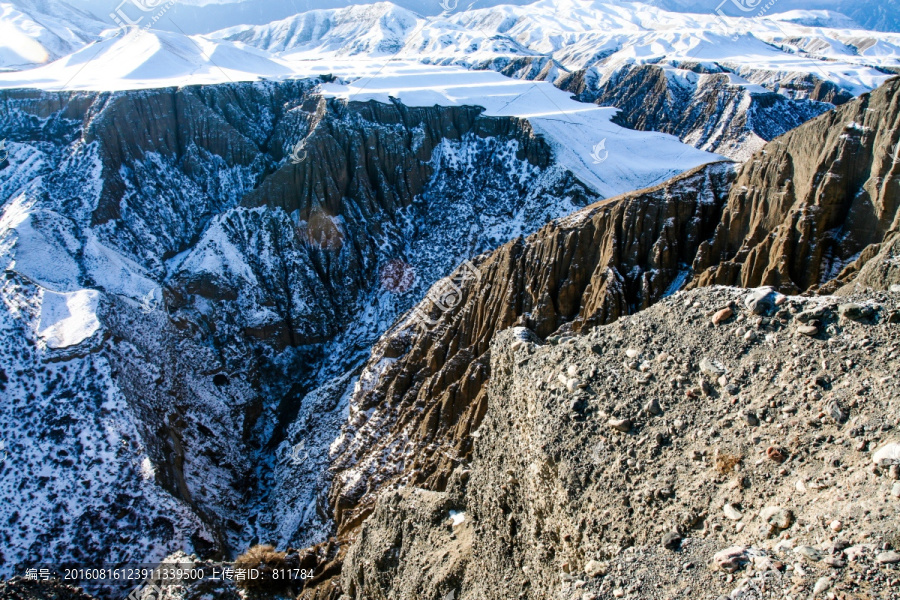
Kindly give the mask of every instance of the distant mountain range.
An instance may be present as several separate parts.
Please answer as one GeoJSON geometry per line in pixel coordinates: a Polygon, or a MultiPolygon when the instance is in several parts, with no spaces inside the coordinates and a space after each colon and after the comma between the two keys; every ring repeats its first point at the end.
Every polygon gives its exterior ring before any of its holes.
{"type": "MultiPolygon", "coordinates": [[[[618,123],[633,128],[671,133],[693,146],[742,161],[765,143],[810,118],[878,86],[900,69],[900,35],[847,28],[855,25],[846,15],[826,10],[793,10],[765,18],[741,18],[709,13],[693,14],[669,11],[649,4],[590,0],[542,0],[526,6],[503,5],[480,9],[456,10],[427,18],[391,2],[307,11],[261,25],[242,24],[199,36],[157,29],[176,7],[135,12],[131,1],[121,6],[115,18],[136,23],[126,28],[106,28],[106,24],[57,0],[42,0],[26,12],[0,3],[10,16],[11,32],[0,40],[0,67],[19,72],[0,76],[0,88],[37,87],[44,89],[118,90],[192,84],[294,78],[330,74],[350,80],[364,75],[369,64],[374,72],[394,60],[499,72],[517,79],[548,81],[585,101],[620,108],[618,123]]],[[[209,5],[196,10],[216,10],[221,5],[209,5]]]]}
{"type": "MultiPolygon", "coordinates": [[[[157,27],[190,34],[204,33],[241,24],[259,25],[311,10],[345,8],[350,5],[372,3],[346,0],[242,0],[231,2],[204,2],[200,0],[177,0],[157,27]]],[[[718,13],[730,16],[746,16],[769,15],[792,10],[827,10],[842,14],[866,29],[881,31],[900,31],[900,3],[896,0],[862,0],[778,0],[768,8],[769,3],[758,0],[657,0],[646,3],[670,11],[688,13],[718,13]]],[[[527,5],[531,0],[397,0],[397,5],[423,16],[440,14],[448,7],[455,11],[476,10],[501,5],[527,5]]],[[[67,0],[74,9],[91,13],[101,20],[113,24],[109,15],[122,5],[113,0],[67,0]]],[[[11,4],[22,9],[32,8],[37,4],[29,0],[11,0],[11,4]]],[[[168,6],[163,0],[138,0],[144,6],[168,6]]],[[[125,9],[134,11],[129,0],[125,4],[125,9]]]]}

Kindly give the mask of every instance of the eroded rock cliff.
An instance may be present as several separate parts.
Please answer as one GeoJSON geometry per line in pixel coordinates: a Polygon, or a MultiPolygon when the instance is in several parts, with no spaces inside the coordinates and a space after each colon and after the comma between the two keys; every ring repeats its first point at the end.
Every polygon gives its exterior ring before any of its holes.
{"type": "Polygon", "coordinates": [[[0,165],[4,270],[2,325],[7,336],[0,347],[5,403],[2,519],[6,522],[0,566],[11,574],[14,564],[152,562],[179,548],[209,556],[230,555],[261,539],[300,546],[323,541],[330,530],[331,514],[324,506],[328,447],[339,431],[354,378],[375,339],[437,279],[461,261],[598,199],[555,161],[547,144],[521,119],[483,117],[479,108],[349,103],[322,98],[313,80],[107,93],[3,91],[0,136],[8,139],[9,160],[0,165]],[[22,477],[39,464],[44,476],[22,477]]]}
{"type": "Polygon", "coordinates": [[[887,235],[897,232],[897,207],[899,202],[897,145],[900,138],[900,81],[894,79],[875,91],[822,116],[768,144],[743,167],[731,190],[722,220],[713,238],[703,246],[693,267],[698,274],[694,285],[722,284],[747,286],[774,285],[788,291],[804,291],[826,285],[853,262],[852,269],[842,276],[843,281],[862,266],[857,259],[866,260],[887,235]]]}
{"type": "MultiPolygon", "coordinates": [[[[895,98],[900,82],[893,80],[878,90],[814,120],[768,144],[742,167],[710,166],[651,189],[597,204],[475,260],[465,281],[452,310],[428,299],[398,322],[375,346],[350,405],[351,417],[334,447],[336,476],[330,495],[340,532],[348,542],[382,495],[397,486],[413,486],[435,492],[445,492],[455,470],[468,464],[484,416],[491,408],[486,386],[491,377],[490,340],[499,331],[516,325],[552,342],[646,308],[682,286],[699,287],[720,284],[747,286],[772,285],[787,293],[816,290],[851,293],[863,287],[887,289],[896,276],[896,214],[895,165],[898,106],[895,98]]],[[[446,282],[431,290],[435,300],[446,292],[446,282]]],[[[447,498],[434,496],[436,505],[443,506],[447,498]]],[[[358,570],[347,577],[362,577],[358,570]]]]}

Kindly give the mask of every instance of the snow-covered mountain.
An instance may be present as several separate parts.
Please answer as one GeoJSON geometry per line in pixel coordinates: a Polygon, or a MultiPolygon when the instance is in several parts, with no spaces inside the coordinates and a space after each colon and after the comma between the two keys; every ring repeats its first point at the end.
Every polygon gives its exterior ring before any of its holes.
{"type": "MultiPolygon", "coordinates": [[[[770,3],[759,0],[734,0],[730,2],[719,0],[654,0],[651,4],[674,12],[708,14],[718,12],[730,16],[755,16],[761,13],[768,16],[788,11],[830,11],[829,24],[852,22],[863,28],[882,31],[900,31],[900,7],[895,0],[780,0],[770,3]]],[[[374,0],[233,0],[229,1],[179,0],[167,10],[168,18],[161,20],[156,26],[162,29],[190,34],[208,33],[215,30],[242,24],[261,25],[299,13],[315,10],[342,8],[352,5],[372,4],[374,0]]],[[[395,0],[397,5],[423,16],[433,16],[444,12],[448,6],[455,11],[490,8],[499,5],[528,5],[534,0],[454,0],[444,3],[439,0],[395,0]]],[[[102,20],[106,20],[116,4],[105,0],[66,0],[73,6],[92,13],[102,20]]],[[[29,0],[9,0],[19,7],[29,5],[29,0]]]]}
{"type": "Polygon", "coordinates": [[[0,74],[0,88],[23,87],[51,89],[123,90],[209,83],[256,80],[262,78],[287,78],[298,74],[295,68],[270,53],[240,44],[157,30],[131,27],[107,30],[100,39],[52,63],[29,70],[0,74]]]}
{"type": "Polygon", "coordinates": [[[631,127],[674,133],[689,144],[742,160],[763,144],[817,114],[881,84],[900,66],[900,35],[814,27],[809,24],[853,25],[846,19],[834,13],[802,11],[766,19],[720,17],[716,13],[690,14],[670,12],[648,4],[589,0],[544,0],[525,6],[505,6],[454,12],[425,18],[387,2],[339,9],[314,11],[259,27],[241,26],[214,33],[208,37],[246,43],[298,62],[385,57],[500,71],[511,77],[549,81],[587,101],[623,109],[618,121],[631,127]],[[644,110],[650,104],[660,110],[644,110]]]}
{"type": "Polygon", "coordinates": [[[514,78],[551,82],[581,100],[621,109],[616,122],[632,128],[671,133],[695,147],[743,160],[769,140],[885,81],[900,64],[900,35],[812,25],[853,25],[837,13],[807,10],[754,19],[671,12],[649,4],[592,0],[543,0],[524,6],[508,5],[453,11],[427,18],[388,2],[305,12],[261,26],[242,25],[199,37],[138,26],[110,30],[92,43],[53,64],[0,77],[0,86],[108,90],[295,77],[332,73],[350,81],[384,65],[384,61],[408,61],[499,72],[514,78]]]}
{"type": "Polygon", "coordinates": [[[8,402],[0,406],[0,437],[10,455],[0,471],[0,520],[4,521],[2,575],[11,575],[16,564],[44,562],[152,562],[175,550],[234,553],[259,539],[299,545],[321,541],[330,533],[331,518],[323,511],[330,446],[346,419],[346,402],[372,343],[440,278],[464,261],[598,199],[657,183],[692,167],[721,160],[664,134],[629,130],[612,122],[615,110],[578,102],[549,83],[512,79],[495,72],[401,61],[304,63],[231,42],[134,29],[102,40],[49,66],[2,76],[4,87],[70,88],[68,92],[0,89],[0,137],[9,156],[0,165],[0,260],[7,277],[0,291],[0,383],[8,402]],[[320,79],[294,78],[327,66],[333,71],[320,79]],[[40,474],[20,480],[36,464],[40,474]],[[281,81],[254,81],[264,74],[281,81]]]}
{"type": "Polygon", "coordinates": [[[110,26],[88,13],[59,0],[34,0],[27,3],[0,2],[0,71],[24,69],[44,64],[76,51],[95,39],[102,31],[110,26]]]}
{"type": "Polygon", "coordinates": [[[865,29],[896,32],[900,31],[900,5],[894,0],[875,1],[867,0],[779,0],[773,3],[756,0],[734,0],[723,2],[719,0],[658,0],[653,4],[673,11],[691,13],[707,13],[720,12],[729,16],[752,16],[759,15],[780,17],[779,13],[794,11],[816,12],[820,14],[813,19],[824,18],[820,11],[828,11],[833,14],[826,18],[828,23],[845,23],[847,18],[865,29]]]}
{"type": "Polygon", "coordinates": [[[388,2],[302,14],[263,26],[241,26],[210,34],[211,38],[243,42],[272,52],[296,55],[307,59],[325,56],[394,56],[428,61],[472,65],[502,57],[544,58],[552,60],[557,72],[616,66],[623,63],[686,66],[703,69],[723,64],[752,83],[774,85],[788,75],[806,75],[829,80],[854,94],[873,89],[887,78],[882,68],[900,68],[900,35],[814,27],[797,23],[798,14],[788,13],[785,21],[772,19],[721,18],[714,14],[684,14],[665,11],[648,4],[586,0],[542,0],[524,7],[508,6],[457,12],[425,19],[388,2]]]}

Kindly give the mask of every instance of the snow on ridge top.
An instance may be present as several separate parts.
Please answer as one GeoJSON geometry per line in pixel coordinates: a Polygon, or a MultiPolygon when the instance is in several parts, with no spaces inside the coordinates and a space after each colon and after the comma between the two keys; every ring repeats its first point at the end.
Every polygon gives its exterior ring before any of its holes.
{"type": "Polygon", "coordinates": [[[337,52],[348,40],[353,40],[356,48],[385,46],[383,53],[395,52],[408,33],[420,25],[422,19],[412,12],[388,2],[379,2],[374,4],[349,6],[337,9],[319,9],[301,13],[261,26],[241,25],[210,33],[206,37],[210,39],[237,41],[272,52],[297,51],[305,47],[337,52]]]}
{"type": "Polygon", "coordinates": [[[79,344],[93,335],[101,327],[96,313],[99,305],[100,293],[94,290],[83,289],[73,292],[61,293],[43,290],[39,325],[37,333],[49,348],[56,349],[69,347],[79,344]]]}
{"type": "Polygon", "coordinates": [[[408,106],[481,106],[487,116],[527,118],[536,134],[542,135],[552,148],[557,162],[603,196],[608,197],[664,181],[675,175],[701,165],[724,160],[721,156],[695,149],[666,134],[636,131],[623,128],[610,121],[618,110],[579,102],[549,83],[511,79],[492,71],[471,71],[456,67],[427,66],[411,61],[370,64],[373,75],[359,78],[347,84],[327,84],[321,87],[325,95],[351,101],[370,101],[389,102],[393,97],[408,106]]]}
{"type": "Polygon", "coordinates": [[[839,29],[864,30],[864,27],[849,17],[841,13],[828,10],[791,10],[771,15],[772,20],[788,22],[811,27],[839,29]]]}
{"type": "Polygon", "coordinates": [[[23,9],[8,2],[0,2],[0,70],[13,70],[31,67],[42,64],[70,53],[82,46],[108,26],[80,10],[53,0],[45,0],[23,9]]]}
{"type": "Polygon", "coordinates": [[[60,89],[121,90],[302,76],[318,68],[318,73],[330,73],[330,64],[339,59],[381,60],[387,57],[438,64],[457,64],[469,67],[498,58],[532,56],[551,59],[570,71],[632,62],[674,66],[695,62],[717,63],[751,81],[776,90],[779,78],[798,76],[825,78],[855,95],[873,89],[890,77],[884,70],[900,66],[900,35],[845,29],[812,28],[795,22],[809,16],[819,19],[833,16],[825,11],[798,11],[776,19],[720,18],[712,12],[693,14],[672,12],[640,2],[593,0],[540,0],[525,6],[506,5],[445,13],[425,18],[389,2],[310,11],[264,25],[232,27],[200,37],[154,30],[133,31],[100,41],[52,64],[17,74],[0,74],[0,88],[21,87],[60,89]]]}
{"type": "Polygon", "coordinates": [[[848,26],[854,23],[841,20],[827,11],[795,11],[780,18],[722,18],[713,12],[677,13],[639,2],[596,0],[540,0],[524,6],[505,5],[452,12],[423,18],[381,4],[380,19],[357,19],[353,7],[310,12],[316,19],[300,14],[286,21],[210,34],[214,38],[243,42],[293,59],[319,60],[323,58],[376,57],[388,55],[431,63],[470,66],[500,57],[538,56],[552,58],[569,71],[632,62],[677,66],[686,62],[717,62],[731,69],[756,72],[825,78],[856,95],[875,88],[889,77],[882,69],[900,66],[900,35],[846,29],[812,28],[804,24],[810,18],[821,24],[848,26]],[[406,21],[395,14],[408,14],[406,21]]]}
{"type": "Polygon", "coordinates": [[[201,36],[190,36],[162,31],[131,28],[109,32],[102,39],[50,64],[27,71],[0,74],[0,89],[23,87],[53,90],[68,89],[106,91],[154,88],[185,85],[220,83],[230,81],[253,81],[265,77],[289,77],[295,70],[288,64],[267,52],[235,42],[209,40],[201,36]]]}

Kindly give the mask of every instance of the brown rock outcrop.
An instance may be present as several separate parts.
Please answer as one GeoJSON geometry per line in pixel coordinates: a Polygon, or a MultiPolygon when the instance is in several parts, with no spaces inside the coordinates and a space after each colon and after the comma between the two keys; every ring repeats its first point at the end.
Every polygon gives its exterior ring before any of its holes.
{"type": "Polygon", "coordinates": [[[829,282],[861,254],[875,255],[866,249],[883,241],[887,233],[897,231],[897,209],[900,202],[898,146],[900,139],[900,80],[894,79],[875,91],[822,116],[771,142],[744,165],[730,192],[722,220],[712,239],[703,245],[693,267],[697,274],[692,286],[721,284],[748,287],[772,284],[787,292],[805,291],[829,282]]]}
{"type": "MultiPolygon", "coordinates": [[[[656,187],[598,203],[473,261],[478,272],[455,292],[457,300],[446,312],[428,299],[394,326],[375,347],[351,403],[350,419],[336,445],[331,500],[340,536],[349,542],[373,509],[380,492],[399,484],[443,491],[454,468],[471,456],[473,433],[487,412],[486,382],[490,376],[490,341],[499,331],[519,324],[552,341],[650,306],[693,274],[692,287],[720,284],[747,286],[773,285],[785,291],[832,290],[855,279],[863,285],[882,289],[897,278],[897,184],[898,102],[895,95],[900,79],[892,82],[773,141],[736,172],[726,165],[708,165],[656,187]]],[[[472,266],[463,266],[456,274],[457,281],[472,266]]]]}

